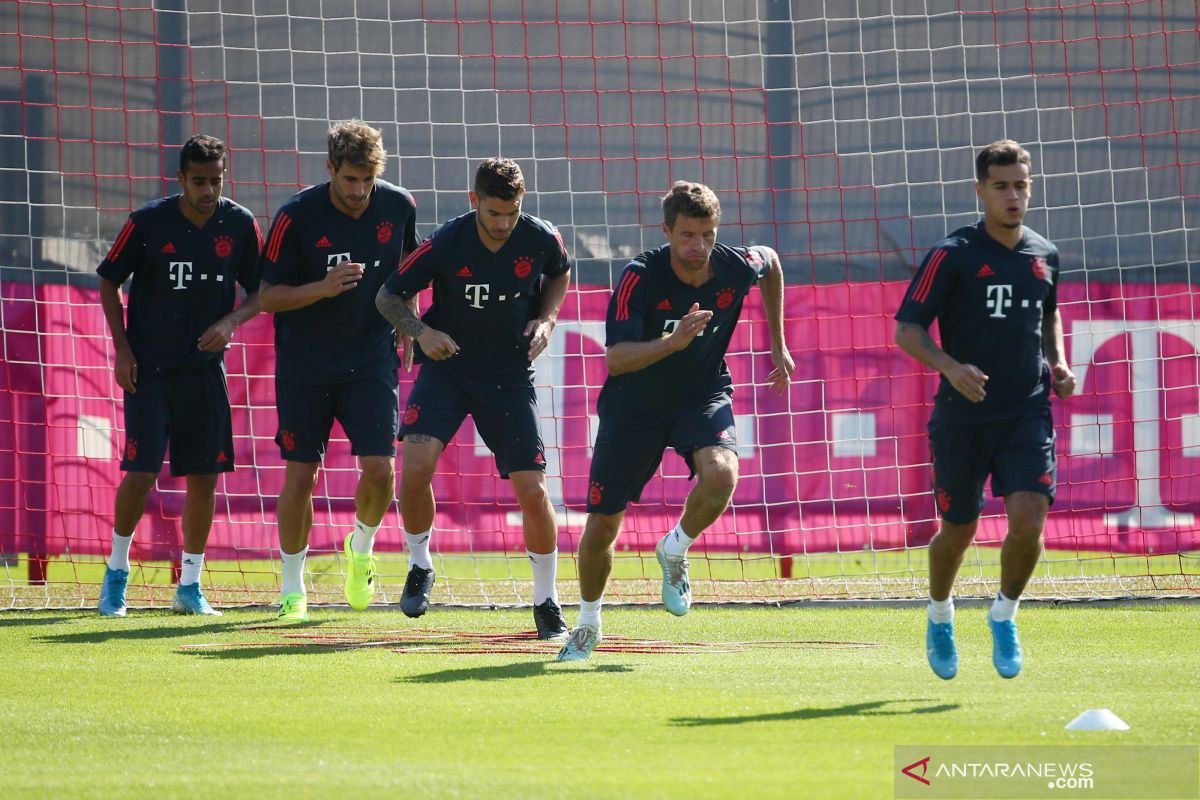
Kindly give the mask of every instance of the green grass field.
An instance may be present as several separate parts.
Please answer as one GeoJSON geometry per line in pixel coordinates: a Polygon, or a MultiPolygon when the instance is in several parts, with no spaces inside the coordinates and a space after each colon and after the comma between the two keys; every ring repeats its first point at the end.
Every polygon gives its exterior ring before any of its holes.
{"type": "Polygon", "coordinates": [[[655,641],[639,652],[598,652],[588,664],[555,664],[531,642],[487,637],[531,629],[529,610],[434,610],[418,623],[391,609],[367,613],[317,608],[308,627],[249,629],[273,621],[269,610],[237,610],[216,621],[174,617],[161,611],[133,611],[126,620],[104,620],[84,612],[5,612],[0,618],[0,797],[300,797],[355,796],[577,798],[747,797],[891,798],[893,744],[1200,744],[1200,693],[1194,689],[1200,654],[1200,603],[1029,605],[1019,613],[1027,667],[1019,678],[1005,682],[993,672],[982,605],[960,607],[957,624],[961,663],[958,679],[940,682],[924,663],[924,614],[918,607],[698,607],[679,620],[656,608],[611,608],[605,611],[605,635],[655,641]],[[1132,726],[1128,732],[1067,732],[1063,726],[1082,710],[1108,707],[1132,726]],[[781,644],[738,647],[731,643],[773,640],[781,644]]]}

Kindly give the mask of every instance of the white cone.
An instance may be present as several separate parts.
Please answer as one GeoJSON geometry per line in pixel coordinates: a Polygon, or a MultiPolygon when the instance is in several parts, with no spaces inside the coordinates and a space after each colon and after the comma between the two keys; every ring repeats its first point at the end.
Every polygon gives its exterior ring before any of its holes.
{"type": "Polygon", "coordinates": [[[1108,709],[1090,709],[1080,714],[1066,726],[1066,730],[1129,730],[1130,726],[1108,709]]]}

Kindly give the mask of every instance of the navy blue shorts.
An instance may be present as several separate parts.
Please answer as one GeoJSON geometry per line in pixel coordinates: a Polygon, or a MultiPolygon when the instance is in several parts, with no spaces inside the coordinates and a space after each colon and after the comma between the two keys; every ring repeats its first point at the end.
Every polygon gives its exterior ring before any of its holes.
{"type": "Polygon", "coordinates": [[[313,385],[276,377],[276,393],[279,427],[275,440],[285,460],[309,463],[320,461],[324,456],[334,419],[340,423],[352,446],[352,453],[357,456],[395,456],[398,415],[398,373],[394,368],[344,383],[313,385]]]}
{"type": "Polygon", "coordinates": [[[599,428],[590,469],[587,512],[613,514],[623,512],[629,503],[638,501],[643,489],[656,472],[666,447],[671,447],[687,462],[690,471],[689,478],[696,476],[692,454],[699,449],[716,445],[735,451],[737,443],[731,396],[726,391],[721,391],[692,406],[661,416],[632,417],[613,410],[600,415],[599,428]]]}
{"type": "Polygon", "coordinates": [[[234,458],[231,416],[223,361],[213,360],[166,371],[141,371],[135,394],[125,393],[124,406],[126,438],[121,467],[123,471],[158,473],[161,469],[169,441],[170,455],[170,471],[173,476],[215,474],[234,470],[234,458]]]}
{"type": "Polygon", "coordinates": [[[494,456],[497,469],[501,477],[507,479],[512,471],[545,471],[544,445],[540,434],[535,389],[527,377],[508,383],[478,380],[428,361],[423,365],[407,401],[400,433],[401,441],[408,434],[426,434],[448,445],[469,413],[482,439],[494,456]]]}
{"type": "Polygon", "coordinates": [[[938,506],[944,519],[955,524],[967,524],[978,518],[985,503],[984,484],[990,475],[993,497],[1003,497],[1013,492],[1028,491],[1043,494],[1053,503],[1056,489],[1056,436],[1049,406],[1012,419],[973,424],[958,424],[939,420],[936,410],[928,425],[933,461],[933,487],[938,506]]]}

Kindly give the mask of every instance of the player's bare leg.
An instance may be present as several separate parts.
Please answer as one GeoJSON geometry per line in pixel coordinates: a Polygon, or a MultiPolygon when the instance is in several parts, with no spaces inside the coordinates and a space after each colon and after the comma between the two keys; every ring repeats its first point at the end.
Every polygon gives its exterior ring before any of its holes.
{"type": "Polygon", "coordinates": [[[727,448],[714,446],[697,449],[692,455],[692,462],[697,474],[697,482],[686,499],[684,512],[679,524],[659,541],[656,547],[656,557],[663,571],[662,600],[667,610],[677,616],[685,615],[690,610],[691,592],[687,558],[688,549],[708,527],[714,523],[727,508],[738,480],[738,461],[736,453],[727,448]]]}
{"type": "Polygon", "coordinates": [[[968,523],[958,524],[943,520],[941,528],[931,541],[929,547],[930,600],[927,609],[927,628],[926,645],[928,661],[935,674],[946,680],[952,679],[957,673],[958,659],[953,630],[954,609],[951,594],[953,585],[966,551],[974,538],[978,524],[978,519],[968,523]]]}
{"type": "Polygon", "coordinates": [[[180,614],[190,614],[210,616],[220,616],[221,612],[214,610],[201,590],[200,579],[206,546],[213,520],[218,474],[190,474],[186,480],[186,491],[182,515],[182,528],[184,543],[184,551],[182,555],[179,585],[173,603],[173,612],[180,614]]]}
{"type": "Polygon", "coordinates": [[[401,599],[402,610],[410,617],[420,617],[427,609],[435,575],[429,550],[436,509],[432,481],[445,443],[427,434],[412,433],[405,436],[403,441],[399,501],[410,568],[401,599]]]}
{"type": "Polygon", "coordinates": [[[1006,495],[1005,500],[1008,523],[1008,530],[1001,552],[1001,570],[1000,589],[987,616],[993,639],[993,663],[1001,677],[1012,678],[1019,674],[1023,663],[1023,655],[1017,635],[1015,620],[1019,598],[1036,567],[1043,550],[1042,535],[1049,506],[1049,498],[1037,492],[1019,491],[1006,495]]]}
{"type": "Polygon", "coordinates": [[[122,617],[126,615],[125,592],[130,570],[129,555],[134,529],[144,513],[149,493],[157,477],[155,473],[129,471],[125,474],[117,490],[114,507],[114,527],[112,533],[112,549],[107,563],[98,606],[101,616],[122,617]]]}
{"type": "Polygon", "coordinates": [[[624,516],[624,511],[614,514],[589,513],[579,545],[577,556],[581,598],[579,619],[567,642],[557,656],[558,661],[585,661],[601,638],[601,621],[600,617],[603,594],[612,569],[615,542],[619,535],[624,516]]]}
{"type": "Polygon", "coordinates": [[[376,587],[375,579],[376,563],[373,553],[374,539],[394,495],[395,483],[395,462],[392,456],[364,456],[359,459],[360,474],[355,493],[356,516],[354,529],[345,538],[343,545],[345,564],[344,594],[351,607],[357,610],[365,610],[374,598],[376,587]]]}
{"type": "Polygon", "coordinates": [[[509,478],[522,511],[524,540],[534,575],[533,601],[535,623],[539,639],[558,639],[567,637],[567,629],[558,600],[556,584],[557,566],[557,528],[555,515],[546,485],[544,472],[534,470],[521,470],[510,473],[509,478]]]}
{"type": "Polygon", "coordinates": [[[280,621],[297,622],[307,620],[307,604],[303,576],[309,536],[313,522],[312,495],[316,482],[319,464],[315,462],[286,461],[284,483],[277,502],[278,532],[281,553],[282,575],[280,621]]]}

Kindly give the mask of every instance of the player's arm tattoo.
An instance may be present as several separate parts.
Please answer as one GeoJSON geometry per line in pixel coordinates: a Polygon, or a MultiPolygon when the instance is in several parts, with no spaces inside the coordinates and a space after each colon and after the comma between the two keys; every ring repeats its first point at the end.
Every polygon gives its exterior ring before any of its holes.
{"type": "Polygon", "coordinates": [[[432,436],[427,434],[414,433],[412,434],[406,434],[403,441],[417,444],[422,443],[426,443],[432,440],[432,436]]]}
{"type": "Polygon", "coordinates": [[[385,285],[379,291],[376,297],[376,306],[381,315],[386,319],[400,332],[414,339],[420,336],[425,330],[427,326],[414,314],[407,301],[399,295],[390,292],[385,285]]]}
{"type": "Polygon", "coordinates": [[[912,356],[928,366],[937,368],[934,362],[943,352],[931,337],[927,328],[912,322],[898,322],[896,334],[897,342],[908,341],[915,345],[915,350],[902,346],[912,356]],[[913,337],[916,341],[912,342],[913,337]]]}

